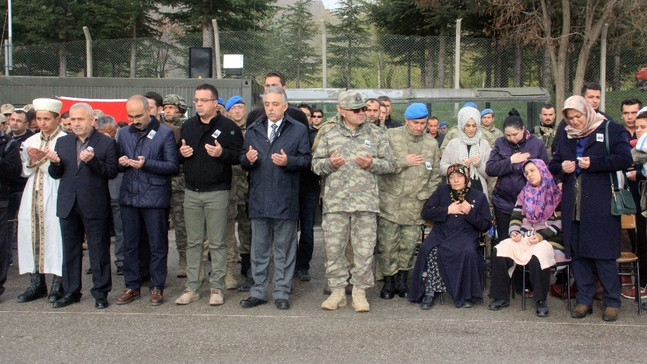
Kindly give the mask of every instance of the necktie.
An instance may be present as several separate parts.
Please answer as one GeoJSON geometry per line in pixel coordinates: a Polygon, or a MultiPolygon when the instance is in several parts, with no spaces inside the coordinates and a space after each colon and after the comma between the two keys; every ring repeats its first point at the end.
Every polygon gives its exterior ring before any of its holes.
{"type": "Polygon", "coordinates": [[[277,135],[277,128],[278,128],[277,124],[273,123],[271,126],[271,130],[269,139],[271,144],[273,142],[277,135]]]}

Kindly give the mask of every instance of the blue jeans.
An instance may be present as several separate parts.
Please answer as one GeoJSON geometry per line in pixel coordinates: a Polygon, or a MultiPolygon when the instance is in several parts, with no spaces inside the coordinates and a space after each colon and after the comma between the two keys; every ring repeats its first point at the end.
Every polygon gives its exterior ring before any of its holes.
{"type": "Polygon", "coordinates": [[[295,272],[305,272],[309,271],[314,247],[314,227],[316,208],[317,210],[320,191],[320,185],[301,187],[299,193],[299,212],[300,236],[296,256],[296,261],[295,272]]]}
{"type": "Polygon", "coordinates": [[[151,283],[149,289],[155,288],[164,289],[167,272],[168,242],[167,223],[167,209],[159,208],[138,208],[121,205],[121,216],[123,224],[124,238],[124,264],[123,269],[126,288],[139,291],[141,286],[140,275],[140,266],[150,264],[151,283]],[[147,236],[151,254],[149,259],[140,256],[142,244],[147,244],[143,236],[147,236]]]}

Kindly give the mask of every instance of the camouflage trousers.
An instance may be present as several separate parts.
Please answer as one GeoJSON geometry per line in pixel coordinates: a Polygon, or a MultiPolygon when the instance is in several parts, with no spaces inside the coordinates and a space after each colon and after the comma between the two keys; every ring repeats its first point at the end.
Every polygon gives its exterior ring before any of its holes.
{"type": "Polygon", "coordinates": [[[171,201],[170,216],[174,226],[176,248],[179,253],[186,253],[187,239],[183,203],[184,205],[185,190],[172,190],[171,201]]]}
{"type": "Polygon", "coordinates": [[[326,278],[331,289],[344,288],[348,283],[349,272],[348,268],[352,263],[350,283],[359,288],[365,289],[373,286],[375,282],[372,266],[377,235],[377,214],[372,212],[356,212],[350,213],[337,212],[323,214],[322,228],[324,235],[324,244],[326,256],[326,278]],[[353,251],[353,262],[349,263],[345,250],[350,243],[353,251]]]}
{"type": "Polygon", "coordinates": [[[230,201],[229,208],[227,216],[227,223],[226,232],[225,243],[227,250],[227,264],[234,263],[238,260],[238,243],[236,237],[236,222],[237,208],[236,204],[230,201]]]}
{"type": "Polygon", "coordinates": [[[378,238],[377,249],[378,253],[377,258],[382,276],[393,276],[399,271],[407,271],[411,270],[413,266],[413,262],[412,258],[417,244],[420,238],[421,230],[420,225],[401,225],[380,217],[378,219],[378,238]]]}
{"type": "Polygon", "coordinates": [[[232,244],[236,245],[236,231],[238,235],[238,247],[237,245],[238,252],[235,254],[250,254],[251,240],[251,223],[247,214],[247,206],[243,203],[241,204],[230,204],[230,207],[233,206],[235,210],[230,209],[230,214],[228,220],[227,236],[226,240],[228,248],[232,244]]]}

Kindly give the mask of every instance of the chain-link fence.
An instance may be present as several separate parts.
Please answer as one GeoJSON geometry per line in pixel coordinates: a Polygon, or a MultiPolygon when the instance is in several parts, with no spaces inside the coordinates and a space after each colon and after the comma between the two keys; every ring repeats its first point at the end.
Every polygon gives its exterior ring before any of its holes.
{"type": "MultiPolygon", "coordinates": [[[[357,42],[356,37],[348,37],[349,41],[337,35],[333,38],[341,41],[333,43],[329,39],[326,44],[327,54],[322,54],[322,44],[326,38],[319,32],[300,47],[290,46],[289,35],[273,32],[219,32],[221,54],[244,54],[243,77],[252,77],[261,82],[266,71],[278,69],[285,73],[290,87],[409,88],[454,88],[455,39],[451,37],[422,37],[379,34],[357,42]],[[325,82],[323,68],[324,61],[327,65],[325,82]]],[[[461,38],[460,87],[465,88],[529,86],[551,87],[550,62],[542,48],[503,43],[497,39],[483,38],[461,38]]],[[[92,43],[93,77],[105,77],[186,78],[189,73],[189,47],[202,47],[202,34],[194,34],[172,38],[96,40],[92,43]]],[[[45,76],[84,77],[86,73],[86,53],[84,40],[64,43],[14,47],[12,76],[45,76]]],[[[640,48],[619,48],[610,43],[608,54],[607,83],[614,91],[636,87],[635,73],[647,64],[641,56],[647,49],[647,44],[640,48]]],[[[586,80],[599,80],[599,49],[594,49],[588,63],[586,80]]],[[[575,72],[578,48],[573,46],[565,76],[568,85],[575,72]]],[[[0,53],[4,60],[4,48],[0,53]]]]}

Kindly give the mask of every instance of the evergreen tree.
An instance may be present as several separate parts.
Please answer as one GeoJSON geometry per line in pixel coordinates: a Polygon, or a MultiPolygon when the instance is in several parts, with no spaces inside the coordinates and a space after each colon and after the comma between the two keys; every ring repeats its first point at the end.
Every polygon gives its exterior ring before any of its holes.
{"type": "Polygon", "coordinates": [[[370,48],[368,45],[370,38],[370,34],[367,28],[367,23],[365,14],[367,8],[366,3],[362,0],[341,0],[337,3],[341,6],[333,11],[339,20],[340,24],[331,24],[327,26],[330,31],[328,50],[330,55],[328,61],[331,66],[337,68],[339,79],[332,82],[334,86],[338,87],[353,88],[352,75],[355,68],[369,67],[369,64],[367,60],[370,48]]]}

